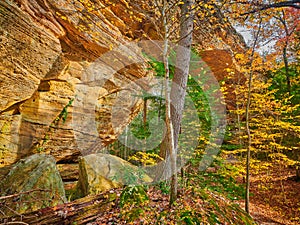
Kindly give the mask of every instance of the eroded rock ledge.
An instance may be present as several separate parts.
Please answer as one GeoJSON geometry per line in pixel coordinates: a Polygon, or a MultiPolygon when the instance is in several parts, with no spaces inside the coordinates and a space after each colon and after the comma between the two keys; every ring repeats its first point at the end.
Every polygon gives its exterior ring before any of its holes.
{"type": "MultiPolygon", "coordinates": [[[[134,7],[130,1],[93,1],[41,0],[9,0],[0,2],[0,146],[0,167],[10,165],[24,156],[37,152],[41,152],[53,155],[57,162],[76,162],[78,157],[81,153],[76,143],[72,123],[74,107],[71,103],[76,94],[76,85],[82,83],[85,79],[84,71],[99,57],[110,50],[125,43],[142,38],[143,31],[154,39],[158,38],[158,32],[150,22],[146,20],[143,14],[136,11],[133,18],[130,13],[134,7]]],[[[97,130],[104,146],[116,140],[117,134],[138,114],[140,102],[131,98],[126,100],[126,96],[122,96],[124,104],[122,106],[124,111],[129,112],[126,117],[118,122],[118,127],[113,129],[110,119],[114,103],[125,85],[147,75],[145,65],[135,64],[118,71],[101,85],[96,106],[97,130]]],[[[229,50],[237,51],[237,46],[243,44],[239,36],[229,30],[211,29],[208,21],[201,21],[203,27],[195,39],[205,50],[216,48],[226,55],[230,56],[229,50]],[[234,44],[231,40],[238,40],[234,44]]],[[[225,63],[221,60],[217,61],[217,66],[212,66],[215,62],[211,60],[210,65],[217,71],[222,71],[233,64],[230,60],[225,63]]],[[[116,59],[122,62],[126,57],[126,51],[114,55],[113,60],[103,61],[101,65],[111,64],[116,59]]]]}
{"type": "MultiPolygon", "coordinates": [[[[51,128],[48,127],[55,122],[68,103],[74,99],[76,84],[82,83],[82,74],[99,56],[113,48],[129,41],[130,23],[124,20],[124,10],[129,7],[125,2],[120,1],[113,9],[103,1],[93,7],[103,8],[103,10],[92,10],[87,3],[77,2],[73,4],[67,1],[48,1],[31,0],[27,1],[0,1],[0,38],[1,58],[0,65],[1,69],[0,78],[1,82],[0,99],[0,166],[8,165],[14,162],[19,158],[38,150],[53,155],[57,161],[74,161],[81,154],[76,145],[72,124],[72,104],[67,110],[68,114],[64,123],[60,121],[51,128]],[[92,27],[92,23],[98,24],[92,27]],[[92,22],[88,19],[92,17],[92,22]]],[[[98,126],[100,137],[104,145],[115,140],[117,134],[113,130],[109,120],[113,103],[118,94],[118,90],[130,82],[146,75],[142,65],[132,65],[123,70],[119,71],[107,80],[100,89],[96,110],[98,126]]],[[[139,101],[132,102],[128,100],[128,105],[124,109],[130,112],[128,118],[119,123],[120,129],[127,124],[138,111],[139,101]]],[[[122,57],[126,57],[126,51],[116,56],[122,62],[122,57]]]]}

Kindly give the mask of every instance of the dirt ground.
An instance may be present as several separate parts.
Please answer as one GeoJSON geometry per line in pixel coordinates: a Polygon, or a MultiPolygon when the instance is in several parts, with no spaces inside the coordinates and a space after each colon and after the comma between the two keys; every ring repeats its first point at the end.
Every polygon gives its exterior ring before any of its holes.
{"type": "MultiPolygon", "coordinates": [[[[281,224],[284,225],[296,225],[300,224],[300,182],[295,180],[295,169],[288,168],[281,166],[274,167],[271,167],[263,171],[256,175],[252,175],[251,179],[250,213],[252,217],[256,220],[258,224],[265,225],[281,224]]],[[[240,206],[244,207],[244,202],[239,202],[240,206]]]]}

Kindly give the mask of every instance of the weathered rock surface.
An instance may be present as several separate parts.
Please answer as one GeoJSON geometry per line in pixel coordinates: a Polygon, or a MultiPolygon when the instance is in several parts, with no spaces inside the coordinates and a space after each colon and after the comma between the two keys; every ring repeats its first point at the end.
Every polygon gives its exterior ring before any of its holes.
{"type": "Polygon", "coordinates": [[[80,158],[79,165],[80,170],[79,174],[78,189],[83,192],[80,195],[85,196],[91,194],[98,194],[107,190],[114,188],[123,186],[125,184],[130,184],[149,183],[153,180],[145,174],[135,166],[124,160],[118,157],[108,154],[103,154],[99,153],[97,154],[93,154],[80,158]]]}
{"type": "Polygon", "coordinates": [[[201,53],[202,60],[206,62],[209,66],[211,71],[218,81],[223,81],[226,85],[226,93],[225,97],[226,105],[227,109],[232,110],[236,108],[236,98],[234,90],[235,85],[239,85],[243,84],[246,80],[243,74],[238,71],[234,60],[231,53],[227,50],[221,49],[216,49],[212,50],[208,50],[201,53]]]}
{"type": "Polygon", "coordinates": [[[78,180],[79,174],[79,168],[78,164],[57,164],[58,171],[59,171],[61,176],[63,180],[68,181],[78,180]]]}
{"type": "Polygon", "coordinates": [[[52,66],[61,53],[61,46],[59,41],[53,34],[46,31],[35,23],[31,16],[24,12],[16,4],[9,4],[9,1],[1,1],[0,8],[0,39],[1,43],[0,48],[0,67],[1,71],[0,76],[1,83],[0,102],[0,111],[2,111],[17,103],[21,102],[29,98],[36,90],[40,84],[40,80],[44,78],[47,73],[51,71],[52,66]]]}
{"type": "Polygon", "coordinates": [[[49,206],[56,206],[54,205],[65,203],[66,201],[65,193],[63,183],[60,175],[57,169],[55,160],[52,156],[41,154],[36,154],[23,159],[22,159],[13,166],[7,176],[0,182],[0,192],[1,196],[8,196],[13,195],[12,197],[0,200],[1,208],[1,212],[0,217],[3,217],[16,214],[11,210],[14,210],[18,213],[30,212],[42,208],[49,206]]]}
{"type": "MultiPolygon", "coordinates": [[[[76,85],[86,82],[89,75],[84,73],[88,67],[92,65],[94,60],[112,48],[127,42],[132,34],[130,24],[135,27],[142,23],[134,21],[124,16],[124,11],[129,7],[126,2],[120,1],[112,9],[108,2],[90,3],[78,1],[74,4],[63,0],[49,0],[45,1],[35,0],[26,1],[11,0],[0,2],[0,66],[1,70],[0,77],[0,167],[12,164],[20,158],[37,152],[41,152],[53,155],[57,161],[66,162],[76,162],[78,157],[81,153],[76,143],[74,131],[72,124],[74,107],[70,105],[66,110],[65,121],[57,120],[68,104],[76,95],[76,85]],[[88,9],[91,5],[102,9],[98,10],[88,9]],[[98,26],[92,26],[88,18],[93,18],[93,22],[98,26]]],[[[128,106],[123,110],[130,111],[125,121],[119,121],[118,126],[115,130],[109,121],[114,101],[121,87],[145,75],[145,71],[138,65],[133,65],[112,75],[103,84],[99,85],[99,95],[96,104],[96,119],[99,136],[103,145],[113,142],[118,134],[138,111],[139,107],[139,100],[128,100],[128,106]]],[[[113,58],[121,60],[126,56],[127,52],[121,52],[113,58]]],[[[113,61],[106,61],[103,65],[109,64],[113,61]]],[[[104,146],[97,146],[97,150],[104,146]]],[[[81,120],[75,123],[81,124],[81,120]]]]}
{"type": "MultiPolygon", "coordinates": [[[[78,156],[92,153],[115,141],[118,135],[139,111],[140,101],[122,92],[123,88],[129,83],[147,75],[146,65],[134,64],[110,74],[109,68],[121,68],[130,61],[128,56],[130,51],[140,51],[136,49],[123,49],[113,54],[108,58],[95,64],[95,60],[112,49],[133,40],[144,39],[143,34],[153,39],[159,39],[158,30],[139,11],[137,2],[124,0],[114,2],[106,1],[26,0],[8,0],[0,2],[0,132],[0,167],[7,166],[28,155],[40,152],[53,155],[57,162],[65,163],[70,162],[77,162],[78,156]],[[78,94],[78,88],[84,83],[89,89],[98,88],[98,96],[94,105],[96,129],[93,135],[97,135],[102,144],[94,146],[93,140],[86,141],[86,129],[80,129],[81,125],[90,126],[86,122],[87,118],[86,107],[81,101],[72,101],[78,94]],[[111,121],[112,113],[116,99],[121,96],[124,103],[120,108],[120,114],[127,115],[114,123],[118,126],[113,126],[111,121]],[[100,72],[102,83],[92,79],[100,72]],[[78,140],[78,134],[84,134],[82,139],[78,140]],[[91,68],[97,69],[95,74],[91,72],[91,68]],[[88,146],[84,150],[79,146],[88,146]]],[[[211,25],[209,19],[203,18],[198,25],[202,27],[195,34],[195,41],[203,51],[216,48],[222,49],[225,57],[230,56],[230,50],[237,51],[242,43],[238,35],[224,26],[222,29],[211,25]]],[[[218,64],[216,74],[228,67],[226,60],[221,59],[216,61],[208,59],[211,65],[218,64]]]]}

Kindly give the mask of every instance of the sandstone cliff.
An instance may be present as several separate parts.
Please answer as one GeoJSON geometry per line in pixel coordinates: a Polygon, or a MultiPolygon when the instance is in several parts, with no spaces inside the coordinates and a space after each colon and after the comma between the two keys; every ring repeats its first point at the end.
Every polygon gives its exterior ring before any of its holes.
{"type": "MultiPolygon", "coordinates": [[[[1,60],[0,64],[1,68],[0,78],[1,82],[0,99],[0,109],[1,113],[0,120],[1,133],[0,138],[0,162],[1,166],[13,163],[18,158],[31,153],[35,145],[39,145],[41,151],[54,155],[58,161],[66,161],[75,159],[80,154],[74,141],[74,132],[71,126],[72,116],[72,106],[68,108],[68,115],[65,123],[61,123],[49,131],[49,127],[68,103],[74,98],[75,85],[80,82],[83,71],[98,57],[112,48],[129,41],[128,35],[127,21],[123,21],[124,13],[123,8],[127,7],[126,3],[120,2],[115,7],[113,11],[102,2],[98,3],[105,11],[95,14],[87,12],[82,14],[79,10],[84,10],[87,5],[79,2],[75,6],[66,1],[31,1],[0,1],[0,8],[1,15],[0,20],[1,60]],[[94,16],[93,21],[98,25],[89,29],[90,23],[85,19],[89,16],[94,16]],[[94,37],[87,36],[90,32],[94,37]]],[[[114,132],[109,121],[109,116],[111,112],[111,105],[117,94],[116,89],[146,74],[141,69],[141,67],[133,67],[122,71],[106,82],[101,89],[98,103],[102,106],[97,111],[99,122],[99,131],[104,144],[109,143],[115,139],[114,132]]],[[[133,105],[128,105],[131,117],[136,113],[138,102],[134,102],[133,105]]],[[[123,126],[129,121],[124,121],[119,126],[123,126]]]]}
{"type": "MultiPolygon", "coordinates": [[[[133,6],[124,0],[114,1],[101,0],[96,2],[87,0],[83,1],[51,0],[9,0],[0,2],[0,128],[0,167],[12,164],[19,158],[39,151],[53,155],[58,162],[68,162],[77,160],[77,156],[81,154],[75,140],[76,128],[72,127],[73,109],[72,102],[76,94],[76,85],[83,82],[86,69],[100,56],[117,46],[142,38],[142,33],[146,32],[151,38],[158,38],[157,32],[148,20],[140,13],[135,13],[134,18],[131,13],[133,6]]],[[[121,130],[138,112],[140,101],[135,99],[124,99],[123,110],[127,112],[127,117],[118,122],[118,127],[113,129],[110,119],[113,105],[123,86],[146,75],[145,65],[131,65],[119,71],[101,85],[96,109],[97,128],[99,135],[104,146],[114,141],[121,130]]],[[[209,50],[204,54],[213,71],[221,76],[225,68],[234,65],[230,58],[230,51],[237,51],[243,47],[243,42],[238,35],[227,27],[222,30],[215,28],[207,21],[201,21],[201,28],[195,35],[195,41],[204,50],[209,50]],[[212,54],[222,54],[227,61],[213,60],[208,56],[212,54]]],[[[126,55],[123,51],[113,56],[122,61],[126,55]]],[[[100,62],[104,65],[112,62],[100,62]]]]}

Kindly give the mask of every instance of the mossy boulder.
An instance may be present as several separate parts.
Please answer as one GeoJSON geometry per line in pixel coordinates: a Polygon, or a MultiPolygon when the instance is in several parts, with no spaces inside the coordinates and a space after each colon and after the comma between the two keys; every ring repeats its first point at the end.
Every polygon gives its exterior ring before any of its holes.
{"type": "Polygon", "coordinates": [[[2,205],[1,210],[5,215],[0,214],[0,217],[14,215],[16,212],[20,214],[40,209],[49,206],[54,206],[66,202],[65,192],[63,182],[59,173],[56,167],[56,162],[53,156],[42,154],[35,154],[19,161],[13,166],[8,174],[0,183],[0,196],[7,196],[0,201],[2,205]]]}
{"type": "Polygon", "coordinates": [[[79,159],[79,179],[76,192],[78,197],[85,196],[91,194],[98,194],[105,191],[115,188],[120,187],[126,184],[136,184],[149,183],[153,180],[142,171],[142,170],[128,162],[116,156],[108,154],[97,153],[99,154],[91,154],[86,156],[79,159]]]}

